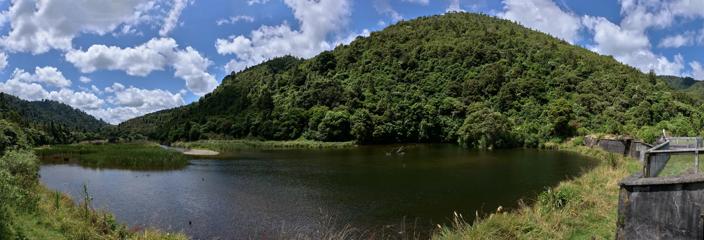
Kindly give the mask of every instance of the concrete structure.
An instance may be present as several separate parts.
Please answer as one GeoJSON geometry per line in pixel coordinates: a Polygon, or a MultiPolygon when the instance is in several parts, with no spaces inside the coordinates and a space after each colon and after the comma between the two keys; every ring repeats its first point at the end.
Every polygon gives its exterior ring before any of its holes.
{"type": "Polygon", "coordinates": [[[643,172],[625,179],[620,184],[617,228],[616,239],[704,239],[704,175],[698,173],[698,154],[702,149],[702,138],[666,138],[663,142],[645,151],[644,158],[643,172]],[[658,177],[659,173],[665,168],[672,154],[691,154],[695,156],[692,166],[687,172],[678,176],[664,177],[658,177]]]}
{"type": "Polygon", "coordinates": [[[587,136],[584,141],[584,145],[590,147],[598,147],[608,152],[616,153],[631,157],[643,161],[645,152],[653,146],[651,145],[628,137],[616,136],[599,137],[591,136],[587,136]]]}
{"type": "Polygon", "coordinates": [[[668,178],[641,178],[637,176],[628,178],[621,182],[619,201],[616,239],[704,239],[704,223],[703,219],[704,199],[704,176],[697,174],[668,178]]]}

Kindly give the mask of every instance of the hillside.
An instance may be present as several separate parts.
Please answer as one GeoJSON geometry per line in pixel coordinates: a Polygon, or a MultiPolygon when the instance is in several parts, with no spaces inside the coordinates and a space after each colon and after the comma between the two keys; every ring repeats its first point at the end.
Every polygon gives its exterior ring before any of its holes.
{"type": "Polygon", "coordinates": [[[666,82],[670,87],[680,93],[697,100],[697,104],[704,104],[704,83],[700,80],[696,80],[690,77],[663,76],[659,76],[659,78],[666,82]]]}
{"type": "Polygon", "coordinates": [[[665,81],[672,89],[679,90],[684,90],[689,88],[698,83],[698,81],[690,77],[665,76],[659,76],[657,77],[665,81]]]}
{"type": "Polygon", "coordinates": [[[53,101],[46,100],[40,101],[26,101],[4,93],[0,93],[0,119],[5,126],[1,126],[4,129],[15,127],[23,129],[30,141],[30,144],[65,143],[73,142],[85,139],[93,138],[101,131],[110,125],[101,120],[98,120],[84,112],[73,108],[65,104],[53,101]]]}
{"type": "Polygon", "coordinates": [[[290,57],[281,57],[227,76],[216,90],[190,105],[151,114],[119,124],[120,131],[142,134],[163,141],[192,140],[207,138],[254,138],[280,140],[302,138],[327,141],[357,140],[362,143],[424,142],[459,142],[465,146],[482,148],[524,146],[536,146],[547,141],[588,133],[625,133],[652,140],[662,128],[684,135],[698,134],[702,128],[704,111],[691,96],[673,92],[663,80],[620,63],[608,56],[603,56],[505,20],[483,15],[464,13],[452,13],[439,16],[425,17],[399,23],[307,60],[290,57]]]}

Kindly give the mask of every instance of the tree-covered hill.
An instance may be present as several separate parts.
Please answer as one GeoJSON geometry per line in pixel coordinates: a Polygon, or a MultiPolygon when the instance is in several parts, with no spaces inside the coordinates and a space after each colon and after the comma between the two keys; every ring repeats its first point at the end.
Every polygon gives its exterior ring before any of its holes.
{"type": "Polygon", "coordinates": [[[690,77],[667,76],[666,76],[659,76],[659,78],[663,80],[672,88],[676,90],[685,90],[698,83],[699,81],[696,80],[690,77]]]}
{"type": "Polygon", "coordinates": [[[452,13],[439,16],[424,17],[399,23],[307,60],[290,57],[277,58],[226,77],[217,89],[193,104],[140,117],[119,125],[120,130],[144,135],[164,141],[191,140],[206,138],[256,138],[282,140],[303,138],[327,141],[356,140],[362,143],[421,142],[457,142],[470,147],[535,146],[546,141],[594,132],[607,133],[625,133],[652,140],[662,128],[684,135],[700,134],[704,120],[704,111],[690,95],[673,92],[663,80],[618,62],[611,57],[600,55],[514,23],[489,16],[465,13],[452,13]]]}
{"type": "Polygon", "coordinates": [[[26,138],[30,145],[34,144],[38,145],[52,143],[68,143],[86,139],[97,138],[100,132],[109,126],[108,124],[91,116],[84,112],[73,108],[67,105],[54,101],[45,100],[41,101],[26,101],[4,93],[0,93],[0,128],[0,146],[4,140],[9,141],[21,135],[22,138],[26,138]],[[20,128],[25,131],[16,131],[16,128],[20,128]]]}
{"type": "Polygon", "coordinates": [[[704,82],[701,80],[696,80],[690,77],[663,76],[658,77],[666,82],[671,88],[675,90],[691,97],[692,98],[697,100],[697,104],[704,104],[704,82]]]}

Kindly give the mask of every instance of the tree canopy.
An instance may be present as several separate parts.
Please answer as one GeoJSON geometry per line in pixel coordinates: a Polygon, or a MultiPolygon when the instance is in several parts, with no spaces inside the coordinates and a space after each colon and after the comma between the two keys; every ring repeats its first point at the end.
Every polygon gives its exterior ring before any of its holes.
{"type": "Polygon", "coordinates": [[[493,147],[536,146],[543,142],[592,132],[627,134],[645,138],[653,136],[653,132],[665,127],[677,134],[698,134],[702,131],[704,110],[694,97],[671,90],[663,79],[654,77],[618,62],[609,56],[603,56],[509,21],[484,15],[465,13],[449,13],[439,16],[423,17],[409,21],[402,21],[385,29],[305,60],[289,56],[277,58],[227,76],[216,90],[190,105],[146,115],[119,125],[120,131],[142,134],[163,141],[207,139],[252,138],[283,140],[302,138],[326,141],[356,140],[363,143],[431,142],[458,142],[469,147],[493,147]]]}

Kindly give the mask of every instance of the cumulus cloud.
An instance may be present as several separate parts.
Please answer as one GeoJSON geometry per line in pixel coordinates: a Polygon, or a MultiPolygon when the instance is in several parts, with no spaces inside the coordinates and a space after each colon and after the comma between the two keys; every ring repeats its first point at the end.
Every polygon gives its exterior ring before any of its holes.
{"type": "Polygon", "coordinates": [[[401,0],[405,2],[420,4],[423,5],[427,5],[429,4],[429,0],[401,0]]]}
{"type": "Polygon", "coordinates": [[[111,107],[89,110],[87,112],[110,123],[115,124],[122,122],[126,120],[161,110],[181,106],[185,104],[183,97],[185,92],[172,93],[169,91],[158,89],[142,89],[131,86],[127,87],[120,85],[110,87],[113,96],[107,99],[115,107],[111,107]]]}
{"type": "Polygon", "coordinates": [[[125,71],[128,75],[137,76],[146,76],[152,72],[163,70],[170,65],[174,70],[174,76],[185,80],[187,86],[194,94],[201,95],[205,94],[211,91],[216,87],[217,83],[214,77],[207,72],[207,68],[213,63],[210,60],[204,57],[197,51],[190,47],[183,49],[179,49],[175,40],[170,38],[156,38],[135,47],[120,48],[115,46],[93,45],[86,50],[71,50],[65,54],[65,59],[71,63],[84,73],[90,73],[100,69],[115,70],[125,71]]]}
{"type": "Polygon", "coordinates": [[[668,75],[680,75],[684,67],[684,61],[681,55],[677,55],[672,62],[666,57],[655,54],[650,49],[650,41],[643,31],[625,29],[617,25],[602,17],[597,17],[585,16],[583,19],[584,24],[594,35],[594,41],[596,45],[592,46],[592,50],[602,54],[611,55],[621,62],[628,64],[637,68],[644,72],[652,70],[659,74],[668,75]]]}
{"type": "MultiPolygon", "coordinates": [[[[95,95],[104,93],[93,84],[90,89],[82,91],[76,91],[66,88],[50,91],[46,90],[43,85],[35,82],[28,82],[21,77],[13,77],[4,82],[0,82],[0,91],[9,94],[17,96],[23,99],[32,101],[41,100],[52,100],[64,103],[75,108],[80,109],[96,117],[104,120],[112,124],[116,124],[129,119],[160,110],[170,108],[181,106],[185,104],[183,97],[186,93],[184,90],[177,93],[173,93],[169,91],[160,89],[142,89],[131,86],[127,87],[119,83],[115,83],[111,86],[106,88],[104,92],[110,94],[106,101],[95,95]]],[[[16,72],[25,72],[22,70],[16,70],[16,72]]]]}
{"type": "Polygon", "coordinates": [[[523,25],[546,33],[572,43],[576,42],[579,38],[579,31],[581,27],[581,22],[579,17],[572,13],[563,10],[551,0],[503,0],[504,7],[504,11],[497,16],[507,19],[517,21],[523,25]]]}
{"type": "Polygon", "coordinates": [[[216,23],[219,27],[220,26],[228,24],[234,24],[241,21],[249,22],[253,22],[255,21],[254,17],[246,15],[240,15],[236,16],[232,16],[228,18],[223,18],[216,21],[216,23]]]}
{"type": "Polygon", "coordinates": [[[12,75],[11,79],[26,83],[37,83],[49,85],[56,87],[62,88],[67,87],[71,85],[71,81],[65,78],[62,73],[58,69],[54,67],[47,66],[45,67],[36,67],[34,73],[29,73],[21,69],[15,69],[12,75]]]}
{"type": "Polygon", "coordinates": [[[378,13],[385,15],[388,15],[395,22],[400,21],[404,19],[402,15],[395,10],[391,5],[388,0],[375,0],[374,3],[374,7],[378,13]]]}
{"type": "Polygon", "coordinates": [[[79,33],[92,33],[102,35],[112,31],[122,24],[133,24],[141,20],[146,12],[140,11],[145,9],[150,3],[153,7],[153,1],[135,0],[123,0],[119,1],[109,0],[44,0],[40,1],[32,0],[13,0],[9,11],[5,13],[10,23],[10,30],[8,34],[0,39],[0,43],[6,48],[13,51],[30,52],[34,54],[40,54],[52,49],[68,50],[72,48],[72,41],[79,33]]]}
{"type": "Polygon", "coordinates": [[[0,71],[5,69],[7,67],[8,63],[8,57],[6,53],[4,52],[0,52],[0,71]]]}
{"type": "Polygon", "coordinates": [[[265,4],[270,1],[268,0],[247,0],[247,4],[251,6],[257,4],[265,4]]]}
{"type": "Polygon", "coordinates": [[[293,10],[294,16],[299,22],[300,29],[294,30],[286,22],[277,26],[263,26],[251,32],[249,37],[243,35],[232,36],[228,39],[216,39],[216,46],[217,52],[222,55],[234,54],[235,58],[226,64],[226,71],[239,71],[245,68],[275,57],[288,54],[306,58],[311,57],[322,51],[331,49],[334,45],[326,40],[327,36],[333,32],[338,31],[345,25],[350,14],[350,5],[348,1],[330,0],[311,1],[307,0],[284,0],[285,4],[293,10]]]}
{"type": "Polygon", "coordinates": [[[16,69],[10,79],[0,84],[0,92],[11,94],[30,101],[47,99],[62,102],[79,109],[86,110],[98,109],[104,102],[104,101],[91,92],[76,91],[66,88],[71,82],[65,79],[61,73],[52,67],[36,68],[34,74],[28,73],[21,69],[16,69]],[[42,84],[63,87],[55,91],[47,91],[42,84]]]}
{"type": "Polygon", "coordinates": [[[692,45],[694,42],[694,37],[693,35],[689,33],[684,33],[686,34],[678,34],[671,36],[666,37],[657,45],[662,48],[678,48],[680,47],[692,45]]]}
{"type": "Polygon", "coordinates": [[[85,83],[89,83],[93,80],[89,78],[84,76],[81,76],[79,79],[80,82],[85,83]]]}
{"type": "Polygon", "coordinates": [[[174,29],[177,25],[181,14],[183,10],[189,2],[188,0],[173,0],[172,7],[164,20],[162,27],[159,32],[160,36],[165,36],[174,29]]]}
{"type": "Polygon", "coordinates": [[[704,80],[704,67],[697,61],[693,61],[689,63],[689,64],[692,70],[691,75],[694,78],[698,80],[704,80]]]}
{"type": "Polygon", "coordinates": [[[460,5],[460,0],[450,0],[450,4],[446,10],[448,12],[464,12],[460,5]]]}

